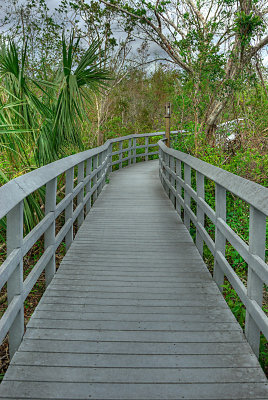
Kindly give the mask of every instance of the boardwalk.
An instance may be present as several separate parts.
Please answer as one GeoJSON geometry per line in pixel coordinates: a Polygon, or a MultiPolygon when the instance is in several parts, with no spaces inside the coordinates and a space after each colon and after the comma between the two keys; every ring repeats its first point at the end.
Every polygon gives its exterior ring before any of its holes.
{"type": "Polygon", "coordinates": [[[241,330],[211,277],[185,227],[181,222],[161,186],[158,175],[158,162],[139,163],[112,174],[110,181],[94,205],[30,321],[21,346],[16,354],[0,388],[0,398],[27,399],[196,399],[268,399],[267,381],[241,330]]]}

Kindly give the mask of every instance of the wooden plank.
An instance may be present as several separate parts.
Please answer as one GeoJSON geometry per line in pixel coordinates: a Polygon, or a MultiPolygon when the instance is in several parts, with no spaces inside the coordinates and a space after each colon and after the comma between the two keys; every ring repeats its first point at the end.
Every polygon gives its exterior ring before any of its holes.
{"type": "Polygon", "coordinates": [[[225,383],[262,382],[266,383],[266,378],[263,372],[258,368],[177,368],[179,367],[171,368],[166,367],[162,368],[158,367],[154,368],[134,368],[128,367],[123,368],[106,365],[106,368],[78,367],[75,368],[62,366],[57,367],[51,366],[19,366],[12,364],[12,371],[7,372],[5,380],[10,381],[53,382],[104,383],[111,383],[115,384],[120,383],[158,383],[166,383],[175,384],[179,382],[191,384],[198,383],[225,383]]]}
{"type": "Polygon", "coordinates": [[[166,354],[133,354],[129,353],[123,354],[103,354],[93,353],[87,354],[79,353],[74,356],[73,352],[66,353],[58,352],[45,353],[41,355],[38,351],[30,351],[26,352],[20,351],[16,355],[12,361],[12,365],[25,366],[68,367],[78,367],[97,368],[111,366],[118,368],[155,368],[156,366],[160,368],[227,368],[232,369],[237,367],[241,368],[258,367],[258,363],[256,359],[253,355],[243,354],[236,354],[235,360],[232,355],[227,354],[213,355],[200,355],[197,358],[195,354],[188,355],[166,354]]]}
{"type": "MultiPolygon", "coordinates": [[[[195,355],[207,355],[211,356],[216,355],[229,355],[233,357],[233,362],[238,359],[239,355],[244,354],[250,360],[253,358],[258,365],[258,362],[250,347],[246,341],[239,343],[217,343],[213,342],[207,343],[202,343],[202,347],[199,343],[173,343],[131,342],[105,342],[89,341],[63,340],[29,339],[25,338],[20,347],[20,352],[33,352],[37,353],[37,358],[40,352],[44,354],[56,353],[87,354],[131,354],[142,355],[146,354],[151,355],[195,355]]],[[[43,356],[39,356],[41,361],[43,356]]]]}
{"type": "Polygon", "coordinates": [[[154,321],[168,321],[177,322],[181,321],[186,322],[186,321],[197,322],[212,322],[212,321],[220,323],[225,322],[233,322],[235,321],[234,317],[230,314],[228,310],[221,310],[217,313],[205,314],[179,314],[157,313],[151,314],[145,313],[113,313],[109,312],[103,313],[95,313],[89,312],[79,313],[68,311],[57,311],[53,310],[51,311],[43,310],[45,311],[37,310],[35,313],[35,318],[42,319],[46,319],[57,320],[61,319],[68,320],[103,321],[101,320],[110,321],[154,321]]]}
{"type": "Polygon", "coordinates": [[[241,331],[240,326],[234,322],[223,322],[219,323],[213,322],[200,322],[196,321],[186,322],[182,321],[178,322],[168,321],[140,321],[138,317],[136,321],[115,321],[107,320],[98,321],[90,320],[84,321],[86,320],[45,319],[39,319],[36,317],[28,323],[28,328],[49,329],[72,329],[82,331],[82,330],[91,331],[99,330],[104,331],[114,331],[118,330],[122,331],[126,331],[167,332],[183,332],[187,331],[192,332],[209,332],[213,329],[214,332],[222,331],[220,332],[231,331],[241,331]]]}
{"type": "Polygon", "coordinates": [[[236,399],[243,400],[262,399],[267,400],[267,383],[219,383],[213,384],[209,383],[205,384],[176,384],[150,383],[146,384],[128,383],[114,384],[108,383],[95,383],[97,384],[65,382],[64,383],[52,382],[28,382],[4,381],[2,384],[0,397],[5,399],[12,398],[17,400],[24,399],[48,399],[83,400],[87,399],[126,400],[134,400],[141,399],[152,400],[159,399],[166,400],[167,398],[171,400],[196,400],[211,399],[232,400],[236,399]],[[9,392],[12,385],[12,394],[9,392]]]}
{"type": "Polygon", "coordinates": [[[142,331],[102,330],[95,330],[61,329],[48,329],[28,328],[25,334],[25,338],[32,339],[41,339],[39,338],[48,339],[63,340],[108,341],[144,342],[167,343],[173,342],[182,343],[197,343],[212,342],[216,343],[223,342],[236,342],[238,343],[244,340],[244,335],[239,330],[235,331],[213,331],[209,332],[195,331],[170,332],[164,331],[142,331]]]}

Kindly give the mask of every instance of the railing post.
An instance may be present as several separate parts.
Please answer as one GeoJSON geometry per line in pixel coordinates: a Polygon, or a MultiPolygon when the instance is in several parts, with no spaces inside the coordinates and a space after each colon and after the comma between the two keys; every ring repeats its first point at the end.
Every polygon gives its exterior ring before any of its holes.
{"type": "MultiPolygon", "coordinates": [[[[169,179],[169,175],[167,169],[165,168],[169,166],[169,157],[167,153],[164,153],[164,176],[167,180],[169,179]]],[[[164,184],[164,188],[167,195],[169,198],[169,188],[167,183],[165,181],[164,184]]]]}
{"type": "MultiPolygon", "coordinates": [[[[83,182],[84,178],[84,162],[82,162],[78,164],[78,173],[77,184],[83,182]]],[[[77,206],[79,206],[82,202],[83,204],[84,196],[84,188],[82,188],[79,192],[77,196],[77,206]]],[[[84,220],[84,206],[78,216],[77,220],[78,224],[78,228],[80,228],[84,220]]]]}
{"type": "MultiPolygon", "coordinates": [[[[186,208],[187,205],[190,209],[191,203],[191,198],[186,188],[184,190],[184,202],[185,206],[184,211],[184,223],[189,232],[190,230],[190,217],[186,208]]],[[[184,182],[190,186],[191,186],[191,168],[189,165],[185,164],[184,165],[184,182]]]]}
{"type": "MultiPolygon", "coordinates": [[[[101,175],[102,182],[101,185],[101,191],[105,185],[106,179],[106,175],[105,171],[107,164],[102,167],[103,168],[101,175]]],[[[108,155],[108,150],[104,150],[103,153],[102,162],[106,163],[106,162],[108,155]]]]}
{"type": "Polygon", "coordinates": [[[136,138],[133,138],[133,163],[136,163],[136,138]]]}
{"type": "MultiPolygon", "coordinates": [[[[7,256],[15,249],[22,247],[23,239],[23,201],[22,201],[12,209],[7,215],[7,256]]],[[[9,331],[9,348],[10,358],[12,358],[14,354],[17,350],[21,342],[24,332],[24,305],[22,301],[21,307],[9,331]]],[[[19,263],[7,282],[8,305],[13,300],[15,296],[20,296],[23,291],[23,259],[21,259],[20,263],[19,263]]]]}
{"type": "MultiPolygon", "coordinates": [[[[102,177],[102,167],[99,172],[97,174],[98,185],[97,194],[97,198],[101,192],[102,188],[102,184],[98,181],[100,181],[102,177]]],[[[101,153],[103,152],[99,153],[98,158],[98,166],[99,168],[102,164],[103,160],[103,153],[101,153]]]]}
{"type": "Polygon", "coordinates": [[[146,137],[145,140],[145,161],[149,161],[148,160],[149,146],[148,148],[149,144],[149,137],[146,137]]]}
{"type": "MultiPolygon", "coordinates": [[[[249,251],[251,254],[259,256],[263,261],[265,258],[266,236],[266,216],[252,206],[250,208],[249,249],[249,251]]],[[[252,269],[254,261],[250,259],[248,266],[247,295],[250,299],[256,301],[262,308],[263,292],[263,282],[252,269]]],[[[249,343],[257,357],[259,356],[260,332],[258,327],[251,316],[247,311],[246,315],[245,330],[245,334],[249,343]]]]}
{"type": "Polygon", "coordinates": [[[128,154],[128,159],[129,157],[128,161],[128,165],[131,165],[131,161],[132,147],[132,139],[129,139],[128,144],[128,149],[129,147],[128,154]]]}
{"type": "Polygon", "coordinates": [[[123,146],[123,141],[120,141],[119,145],[119,149],[120,153],[119,154],[119,167],[121,170],[122,166],[122,162],[123,146]]]}
{"type": "MultiPolygon", "coordinates": [[[[94,155],[96,156],[93,156],[93,173],[96,169],[98,164],[98,155],[94,155]]],[[[93,194],[93,204],[96,200],[98,195],[97,193],[97,189],[96,189],[93,194]]],[[[97,174],[95,174],[92,181],[93,187],[97,182],[97,174]]]]}
{"type": "MultiPolygon", "coordinates": [[[[70,169],[66,171],[65,180],[66,178],[65,187],[65,196],[66,196],[73,193],[74,183],[74,169],[72,166],[70,169]]],[[[66,250],[68,250],[72,243],[73,239],[73,222],[71,227],[67,233],[65,239],[66,250]]],[[[68,220],[73,218],[73,200],[71,200],[71,201],[65,210],[65,224],[68,220]]]]}
{"type": "Polygon", "coordinates": [[[166,113],[165,117],[166,125],[165,131],[166,143],[167,147],[170,147],[170,127],[171,109],[171,104],[172,103],[168,102],[165,107],[166,113]]]}
{"type": "MultiPolygon", "coordinates": [[[[170,156],[170,167],[171,171],[175,172],[175,161],[173,156],[170,156]]],[[[176,207],[176,198],[171,189],[170,192],[170,199],[174,207],[175,209],[176,207]]],[[[175,189],[175,179],[170,173],[170,182],[173,188],[175,189]]]]}
{"type": "MultiPolygon", "coordinates": [[[[204,175],[197,171],[196,172],[196,179],[197,195],[199,198],[204,199],[205,197],[204,179],[204,175]]],[[[198,227],[197,225],[196,234],[196,245],[199,252],[202,257],[203,255],[203,245],[204,243],[201,235],[199,232],[198,227]]],[[[199,203],[197,201],[197,222],[204,226],[204,212],[199,203]]]]}
{"type": "MultiPolygon", "coordinates": [[[[86,162],[86,177],[90,177],[90,176],[92,173],[92,157],[90,157],[86,162]]],[[[86,203],[86,214],[88,214],[91,208],[91,196],[90,196],[86,203]]],[[[91,190],[91,179],[89,179],[89,181],[86,185],[86,196],[91,190]]]]}
{"type": "MultiPolygon", "coordinates": [[[[45,215],[50,213],[55,211],[56,207],[57,183],[57,178],[55,178],[46,184],[45,215]]],[[[45,273],[46,287],[48,286],[52,279],[56,271],[55,254],[56,249],[54,249],[54,252],[45,269],[45,273]]],[[[55,246],[55,217],[54,220],[45,233],[44,238],[44,245],[45,251],[50,245],[55,246]]]]}
{"type": "MultiPolygon", "coordinates": [[[[180,179],[182,175],[181,172],[181,161],[176,159],[176,174],[180,179]]],[[[176,182],[176,193],[181,196],[182,190],[181,185],[177,180],[176,182]]],[[[181,206],[179,201],[177,199],[176,202],[176,209],[180,217],[181,217],[181,206]]]]}
{"type": "Polygon", "coordinates": [[[216,225],[215,230],[216,228],[215,239],[215,255],[213,277],[221,292],[223,291],[224,278],[224,274],[220,266],[217,261],[217,251],[219,251],[225,256],[226,241],[225,237],[217,227],[217,218],[220,218],[226,221],[226,189],[219,184],[215,184],[215,192],[216,200],[215,198],[216,208],[216,225]]]}
{"type": "Polygon", "coordinates": [[[112,166],[113,158],[112,160],[113,156],[112,158],[113,147],[112,142],[109,146],[109,151],[108,149],[109,157],[109,173],[113,172],[112,171],[112,166]]]}

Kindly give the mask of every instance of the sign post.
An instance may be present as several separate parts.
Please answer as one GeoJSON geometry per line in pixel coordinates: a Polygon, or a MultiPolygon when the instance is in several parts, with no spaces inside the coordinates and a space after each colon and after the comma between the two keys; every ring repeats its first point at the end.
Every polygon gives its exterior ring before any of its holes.
{"type": "Polygon", "coordinates": [[[170,147],[170,127],[171,109],[171,103],[169,102],[167,102],[165,106],[166,115],[165,116],[166,124],[165,131],[166,143],[167,147],[170,147]]]}

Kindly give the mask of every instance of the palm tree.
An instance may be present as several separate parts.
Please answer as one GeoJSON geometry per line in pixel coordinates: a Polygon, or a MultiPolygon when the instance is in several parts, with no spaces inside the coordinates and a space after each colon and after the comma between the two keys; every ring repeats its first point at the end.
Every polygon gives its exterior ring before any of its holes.
{"type": "MultiPolygon", "coordinates": [[[[62,42],[62,60],[54,75],[48,79],[39,80],[28,76],[26,72],[27,48],[27,43],[25,43],[20,53],[16,44],[12,41],[2,44],[0,51],[0,151],[2,156],[7,158],[9,163],[9,172],[11,177],[27,172],[35,168],[46,164],[66,155],[66,150],[72,146],[76,151],[83,149],[80,130],[81,123],[87,118],[86,111],[86,105],[91,103],[91,94],[95,93],[107,86],[107,81],[112,78],[107,70],[102,69],[100,64],[103,54],[99,51],[100,43],[94,42],[84,53],[79,62],[76,61],[79,39],[75,40],[72,33],[68,45],[63,35],[62,42]]],[[[38,194],[29,196],[25,205],[25,219],[28,232],[42,217],[43,190],[38,194]]],[[[0,169],[2,181],[7,182],[9,177],[0,169]]]]}

